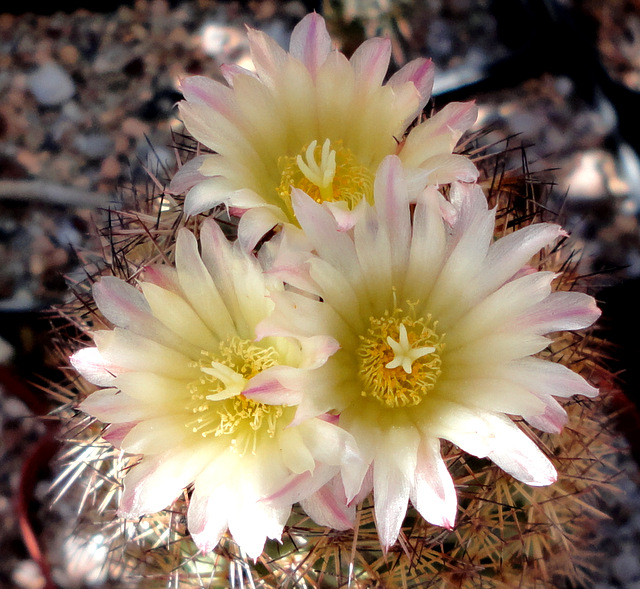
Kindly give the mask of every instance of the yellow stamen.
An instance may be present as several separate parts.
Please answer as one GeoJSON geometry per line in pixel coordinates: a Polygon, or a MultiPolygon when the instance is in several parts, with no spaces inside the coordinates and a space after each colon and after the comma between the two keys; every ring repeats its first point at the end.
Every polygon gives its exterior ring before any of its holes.
{"type": "Polygon", "coordinates": [[[441,355],[444,349],[443,334],[437,334],[437,322],[432,322],[430,315],[416,318],[412,305],[408,303],[410,310],[408,314],[396,307],[392,313],[386,312],[381,318],[370,317],[370,326],[366,335],[360,336],[361,343],[357,350],[360,378],[362,387],[361,394],[366,397],[372,397],[387,407],[392,408],[418,405],[427,393],[434,388],[441,371],[441,355]]]}
{"type": "Polygon", "coordinates": [[[274,437],[280,419],[287,409],[283,407],[264,404],[245,397],[242,393],[247,383],[253,376],[278,363],[278,354],[273,347],[261,347],[252,342],[235,337],[221,344],[215,356],[203,350],[203,359],[200,363],[201,378],[189,385],[189,400],[185,408],[191,416],[184,425],[193,432],[204,438],[211,436],[215,437],[230,436],[229,445],[242,455],[248,451],[255,452],[256,445],[260,436],[274,437]]]}
{"type": "Polygon", "coordinates": [[[281,181],[276,191],[291,211],[291,187],[299,188],[318,202],[329,201],[327,202],[345,201],[351,209],[364,198],[371,202],[373,198],[373,185],[374,177],[370,170],[358,162],[352,151],[342,145],[342,141],[332,142],[326,138],[321,146],[314,140],[304,147],[298,155],[280,157],[281,181]]]}

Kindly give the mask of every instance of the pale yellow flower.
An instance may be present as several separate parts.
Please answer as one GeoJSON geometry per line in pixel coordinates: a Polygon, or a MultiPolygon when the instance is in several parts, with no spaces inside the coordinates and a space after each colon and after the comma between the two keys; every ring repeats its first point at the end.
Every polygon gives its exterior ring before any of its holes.
{"type": "MultiPolygon", "coordinates": [[[[535,357],[550,344],[549,333],[589,327],[600,314],[593,298],[579,292],[554,292],[554,274],[527,266],[540,249],[566,235],[557,224],[536,223],[494,241],[495,210],[488,210],[486,199],[478,185],[453,184],[448,202],[431,186],[412,206],[399,158],[390,155],[381,165],[375,181],[375,206],[363,202],[354,228],[343,232],[329,210],[300,191],[293,191],[293,207],[303,232],[288,225],[284,230],[280,248],[271,259],[271,271],[298,288],[274,294],[275,312],[260,328],[284,335],[329,334],[341,347],[317,373],[325,386],[305,396],[295,419],[335,410],[341,426],[355,437],[362,463],[341,469],[347,501],[356,502],[373,489],[377,527],[383,547],[392,546],[398,535],[409,499],[428,522],[452,528],[457,510],[456,492],[440,452],[440,439],[449,440],[474,456],[487,457],[516,478],[531,485],[548,485],[556,479],[555,468],[533,441],[507,415],[522,416],[536,428],[559,433],[567,415],[553,396],[596,395],[596,390],[566,367],[535,357]]],[[[252,397],[268,400],[268,394],[252,397]]]]}
{"type": "Polygon", "coordinates": [[[430,95],[433,79],[433,64],[424,58],[410,62],[383,84],[390,58],[391,45],[388,39],[370,39],[363,43],[349,60],[332,46],[323,18],[314,13],[306,16],[293,30],[289,54],[263,32],[249,29],[248,34],[256,74],[237,67],[223,68],[229,86],[203,77],[190,77],[181,81],[185,99],[178,107],[187,129],[200,143],[217,153],[193,158],[177,173],[170,187],[175,193],[187,192],[185,207],[186,214],[196,214],[220,204],[239,210],[252,209],[243,216],[240,238],[251,245],[277,221],[295,221],[291,200],[291,187],[300,188],[316,200],[327,202],[344,225],[352,223],[349,213],[362,198],[372,202],[374,173],[384,156],[398,154],[418,191],[423,185],[475,180],[478,172],[468,158],[451,153],[460,136],[476,120],[476,107],[471,103],[453,103],[412,129],[405,139],[406,128],[420,115],[430,95]]]}
{"type": "MultiPolygon", "coordinates": [[[[98,308],[116,328],[92,333],[96,346],[78,351],[70,361],[88,381],[105,388],[95,391],[79,407],[109,425],[105,438],[128,453],[142,456],[140,462],[126,473],[119,511],[123,517],[134,518],[168,508],[185,488],[190,489],[188,528],[200,549],[213,550],[228,527],[236,542],[253,558],[259,557],[266,538],[279,538],[294,501],[307,502],[312,513],[315,504],[323,505],[323,491],[316,491],[337,473],[340,462],[351,455],[349,436],[336,426],[333,417],[316,418],[289,427],[303,391],[313,391],[319,381],[313,374],[336,349],[335,341],[326,337],[265,336],[256,341],[256,326],[273,311],[272,294],[284,288],[279,281],[263,274],[255,259],[228,242],[213,220],[201,226],[201,255],[194,235],[185,229],[177,234],[176,267],[150,266],[138,288],[114,277],[104,277],[93,287],[98,308]],[[246,395],[268,392],[272,398],[268,404],[252,400],[246,395]],[[289,500],[275,495],[286,487],[289,500]]],[[[341,528],[351,525],[344,511],[325,509],[320,516],[323,524],[341,528]]]]}

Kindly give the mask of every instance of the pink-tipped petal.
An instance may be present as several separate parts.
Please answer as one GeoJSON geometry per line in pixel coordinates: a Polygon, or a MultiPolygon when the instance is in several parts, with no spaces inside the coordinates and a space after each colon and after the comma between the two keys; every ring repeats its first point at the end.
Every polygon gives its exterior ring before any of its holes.
{"type": "Polygon", "coordinates": [[[90,395],[78,406],[81,410],[95,417],[101,421],[107,423],[126,423],[134,421],[139,421],[148,418],[150,413],[148,407],[120,392],[116,389],[100,389],[90,395]]]}
{"type": "Polygon", "coordinates": [[[71,365],[89,382],[98,386],[105,387],[112,386],[117,375],[123,372],[122,368],[115,364],[106,362],[96,347],[88,347],[80,350],[70,357],[71,365]]]}
{"type": "Polygon", "coordinates": [[[305,16],[296,26],[292,31],[290,43],[290,52],[292,56],[303,62],[310,72],[314,79],[318,70],[326,60],[331,50],[331,39],[327,31],[324,19],[314,11],[305,16]]]}
{"type": "Polygon", "coordinates": [[[230,87],[233,87],[236,77],[246,75],[254,78],[259,79],[256,73],[243,67],[236,64],[222,64],[220,67],[221,72],[226,81],[230,87]]]}
{"type": "Polygon", "coordinates": [[[172,194],[183,194],[195,186],[199,182],[203,181],[206,177],[200,170],[202,164],[205,159],[211,156],[201,155],[193,158],[181,166],[171,180],[169,187],[167,191],[172,194]]]}
{"type": "MultiPolygon", "coordinates": [[[[162,315],[158,315],[157,310],[153,310],[147,299],[149,292],[145,296],[137,289],[131,285],[117,278],[110,276],[105,276],[93,286],[94,297],[99,308],[105,317],[124,332],[137,335],[167,347],[182,351],[192,355],[199,355],[199,349],[195,349],[191,343],[181,337],[179,330],[172,330],[171,325],[162,321],[162,315]]],[[[148,289],[161,289],[153,284],[141,283],[148,289]]],[[[178,298],[177,294],[167,291],[168,296],[178,298]]]]}
{"type": "Polygon", "coordinates": [[[382,546],[385,550],[396,542],[406,512],[417,465],[417,452],[420,441],[420,437],[417,431],[411,427],[394,428],[387,432],[377,451],[373,467],[374,505],[376,520],[376,526],[382,546]]]}
{"type": "Polygon", "coordinates": [[[286,504],[292,504],[312,495],[336,475],[338,470],[335,466],[331,466],[320,463],[317,463],[312,474],[309,470],[299,474],[294,474],[280,486],[281,487],[263,500],[281,505],[286,504]]]}
{"type": "Polygon", "coordinates": [[[338,201],[336,202],[325,202],[324,204],[325,208],[331,212],[335,219],[337,224],[338,230],[342,232],[346,232],[352,229],[361,215],[362,207],[358,206],[351,210],[345,201],[338,201]]]}
{"type": "Polygon", "coordinates": [[[176,269],[172,267],[165,265],[154,264],[154,265],[145,266],[142,270],[140,278],[145,282],[149,282],[167,290],[178,293],[181,292],[176,269]]]}
{"type": "Polygon", "coordinates": [[[391,55],[391,43],[389,39],[373,38],[365,41],[356,49],[351,58],[350,61],[354,69],[357,81],[364,85],[365,91],[378,87],[382,84],[388,68],[391,55]]]}
{"type": "Polygon", "coordinates": [[[301,504],[306,513],[318,524],[330,527],[336,530],[345,530],[353,528],[355,517],[355,505],[348,506],[340,478],[336,477],[308,498],[302,501],[301,504]]]}
{"type": "Polygon", "coordinates": [[[182,79],[180,82],[180,89],[184,95],[186,100],[193,103],[205,105],[220,113],[228,119],[235,111],[233,94],[230,88],[210,78],[202,76],[191,76],[182,79]]]}
{"type": "Polygon", "coordinates": [[[528,437],[506,416],[488,415],[483,418],[489,423],[493,433],[493,438],[491,444],[493,448],[487,455],[495,464],[518,480],[532,486],[544,486],[554,483],[557,479],[557,472],[552,464],[534,442],[528,437]]]}
{"type": "Polygon", "coordinates": [[[152,321],[151,310],[142,293],[133,286],[114,276],[105,276],[93,285],[93,293],[96,303],[103,314],[110,322],[119,327],[132,328],[144,322],[152,321]]]}
{"type": "Polygon", "coordinates": [[[444,153],[426,159],[421,167],[429,172],[425,180],[430,184],[435,185],[448,184],[457,181],[469,183],[476,181],[479,175],[479,172],[475,165],[468,157],[456,154],[448,154],[444,153]]]}
{"type": "Polygon", "coordinates": [[[410,482],[395,466],[389,455],[378,455],[373,467],[374,487],[374,504],[376,519],[376,526],[382,547],[385,551],[396,542],[407,509],[410,492],[410,482]]]}
{"type": "Polygon", "coordinates": [[[285,65],[288,59],[287,53],[279,46],[277,42],[264,33],[249,27],[247,31],[249,41],[252,60],[260,80],[273,89],[277,84],[277,80],[285,65]]]}
{"type": "Polygon", "coordinates": [[[566,234],[558,224],[540,223],[531,225],[510,234],[496,241],[490,248],[477,284],[478,297],[484,296],[510,279],[537,253],[544,247],[550,244],[560,237],[566,234]]]}
{"type": "Polygon", "coordinates": [[[553,292],[546,299],[532,307],[528,312],[520,317],[518,323],[519,327],[526,329],[538,334],[545,334],[557,331],[568,330],[577,330],[589,327],[597,320],[601,313],[593,297],[582,293],[574,292],[553,292]]]}
{"type": "Polygon", "coordinates": [[[337,231],[337,224],[333,216],[323,207],[302,191],[295,188],[292,192],[292,200],[295,214],[301,226],[306,233],[309,240],[320,255],[339,268],[344,268],[348,266],[349,270],[353,269],[352,265],[356,258],[353,241],[349,235],[337,231]]]}
{"type": "Polygon", "coordinates": [[[420,444],[415,475],[414,485],[411,494],[411,499],[414,506],[427,521],[434,525],[452,529],[455,521],[457,506],[457,497],[453,481],[441,456],[440,449],[440,441],[436,438],[430,438],[424,437],[420,444]]]}
{"type": "Polygon", "coordinates": [[[233,334],[235,329],[233,321],[216,286],[199,253],[196,239],[191,232],[183,228],[178,233],[176,241],[176,266],[180,288],[199,317],[209,329],[221,339],[228,337],[233,334]]]}
{"type": "Polygon", "coordinates": [[[244,496],[242,500],[242,508],[234,509],[229,518],[229,529],[235,541],[249,557],[255,561],[259,558],[267,538],[275,538],[280,539],[285,524],[291,510],[290,504],[285,507],[258,500],[250,496],[244,496]]]}
{"type": "Polygon", "coordinates": [[[427,162],[439,156],[449,156],[465,131],[471,127],[477,117],[477,108],[475,104],[471,103],[450,103],[430,118],[421,123],[411,131],[403,144],[400,155],[405,165],[410,167],[417,166],[427,168],[427,162]]]}
{"type": "Polygon", "coordinates": [[[397,88],[408,82],[413,83],[417,90],[420,98],[418,107],[413,114],[413,119],[423,110],[431,96],[434,81],[435,67],[431,59],[419,58],[408,63],[390,77],[388,84],[393,88],[397,88]]]}
{"type": "Polygon", "coordinates": [[[504,372],[505,377],[521,384],[535,394],[546,396],[552,395],[562,397],[569,397],[575,395],[581,395],[592,398],[598,395],[598,389],[592,386],[581,376],[577,374],[564,365],[536,358],[525,358],[509,363],[504,372]]]}
{"type": "Polygon", "coordinates": [[[553,397],[544,396],[540,399],[545,403],[545,410],[542,414],[525,417],[527,422],[534,427],[548,433],[560,434],[563,428],[568,423],[568,417],[566,412],[553,397]]]}
{"type": "Polygon", "coordinates": [[[487,457],[494,461],[498,466],[519,480],[529,485],[538,486],[551,484],[556,480],[557,475],[554,467],[534,442],[525,434],[507,416],[477,409],[471,410],[459,404],[442,401],[422,401],[429,413],[429,421],[422,424],[423,435],[434,436],[449,440],[468,453],[481,458],[487,457]]]}
{"type": "Polygon", "coordinates": [[[392,249],[392,264],[398,269],[406,267],[409,254],[409,243],[411,232],[408,191],[400,159],[395,156],[387,156],[379,166],[375,181],[374,190],[377,206],[387,230],[388,238],[393,245],[392,249]]]}
{"type": "Polygon", "coordinates": [[[126,436],[139,422],[127,422],[129,423],[110,424],[105,430],[102,436],[104,440],[108,442],[116,448],[120,448],[122,442],[126,436]]]}
{"type": "Polygon", "coordinates": [[[151,460],[144,460],[127,472],[124,482],[124,489],[118,510],[118,514],[123,518],[134,519],[146,514],[158,512],[168,507],[179,495],[186,486],[194,480],[196,472],[194,461],[190,460],[187,451],[170,456],[162,455],[151,460]]]}
{"type": "Polygon", "coordinates": [[[252,252],[258,245],[265,235],[280,223],[287,222],[280,208],[269,206],[270,205],[251,208],[244,213],[239,221],[238,230],[238,240],[243,251],[252,252]]]}
{"type": "Polygon", "coordinates": [[[309,370],[317,368],[325,364],[329,357],[340,349],[340,345],[335,338],[329,336],[319,335],[315,335],[301,340],[303,358],[301,360],[300,367],[309,370]]]}
{"type": "Polygon", "coordinates": [[[196,485],[194,493],[189,504],[187,518],[189,533],[198,547],[203,553],[207,553],[215,549],[227,528],[228,522],[228,514],[236,507],[233,495],[226,486],[222,485],[215,487],[207,486],[205,491],[200,491],[200,486],[196,485]],[[222,510],[220,506],[226,506],[222,510]]]}
{"type": "Polygon", "coordinates": [[[301,401],[307,376],[306,371],[287,366],[275,366],[261,372],[252,378],[243,392],[244,396],[258,402],[273,405],[280,405],[291,406],[298,405],[301,401]]]}

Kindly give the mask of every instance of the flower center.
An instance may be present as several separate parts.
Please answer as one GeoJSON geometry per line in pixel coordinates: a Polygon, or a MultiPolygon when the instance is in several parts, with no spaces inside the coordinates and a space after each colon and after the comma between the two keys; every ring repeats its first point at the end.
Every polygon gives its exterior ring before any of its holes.
{"type": "Polygon", "coordinates": [[[260,403],[245,397],[242,393],[249,379],[264,370],[279,363],[277,351],[272,347],[261,347],[248,340],[233,337],[229,340],[222,342],[216,355],[203,350],[203,358],[198,365],[201,371],[201,377],[189,385],[189,398],[186,409],[191,418],[184,425],[193,432],[205,438],[211,436],[218,437],[226,435],[230,436],[230,445],[242,455],[248,451],[254,452],[260,436],[274,437],[279,420],[285,411],[285,407],[260,403]]]}
{"type": "Polygon", "coordinates": [[[357,350],[359,361],[359,371],[362,387],[361,396],[374,398],[387,407],[392,408],[418,405],[427,393],[433,389],[441,372],[441,356],[444,346],[443,340],[444,334],[437,334],[437,321],[433,322],[431,316],[415,318],[413,312],[405,315],[401,309],[395,309],[393,313],[386,312],[381,318],[371,317],[367,335],[360,335],[361,342],[357,350]]]}
{"type": "Polygon", "coordinates": [[[291,187],[299,188],[318,202],[329,201],[345,201],[351,210],[363,197],[371,201],[373,194],[373,186],[374,176],[368,168],[360,164],[351,150],[345,148],[340,140],[333,143],[327,138],[321,146],[315,139],[302,149],[299,155],[280,157],[279,166],[282,171],[280,184],[277,189],[279,196],[291,209],[291,187]]]}

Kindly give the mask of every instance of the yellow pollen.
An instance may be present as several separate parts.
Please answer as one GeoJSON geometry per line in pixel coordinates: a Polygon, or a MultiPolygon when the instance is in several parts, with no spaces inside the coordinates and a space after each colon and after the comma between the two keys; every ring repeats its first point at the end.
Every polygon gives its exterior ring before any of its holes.
{"type": "Polygon", "coordinates": [[[360,164],[351,150],[345,148],[340,140],[333,142],[327,139],[320,146],[317,140],[313,140],[295,156],[285,156],[280,158],[281,180],[276,192],[291,210],[291,187],[299,188],[318,202],[329,201],[329,202],[342,201],[346,202],[351,210],[363,197],[371,202],[373,197],[373,184],[374,176],[368,168],[360,164]]]}
{"type": "Polygon", "coordinates": [[[437,322],[433,322],[430,316],[415,318],[413,310],[407,315],[400,309],[396,308],[392,313],[386,312],[381,318],[370,317],[370,326],[366,335],[360,336],[361,343],[357,350],[362,396],[374,398],[386,407],[393,408],[418,405],[429,391],[433,389],[441,372],[441,355],[444,348],[444,334],[437,334],[437,322]]]}
{"type": "Polygon", "coordinates": [[[276,434],[278,422],[287,408],[264,404],[245,397],[242,393],[249,379],[266,369],[278,363],[278,354],[273,347],[261,347],[250,341],[235,337],[220,344],[219,350],[214,354],[203,351],[203,358],[200,362],[201,377],[189,385],[189,399],[185,408],[189,417],[185,423],[186,427],[203,438],[229,436],[229,445],[242,455],[248,451],[254,452],[260,436],[272,437],[276,434]]]}

